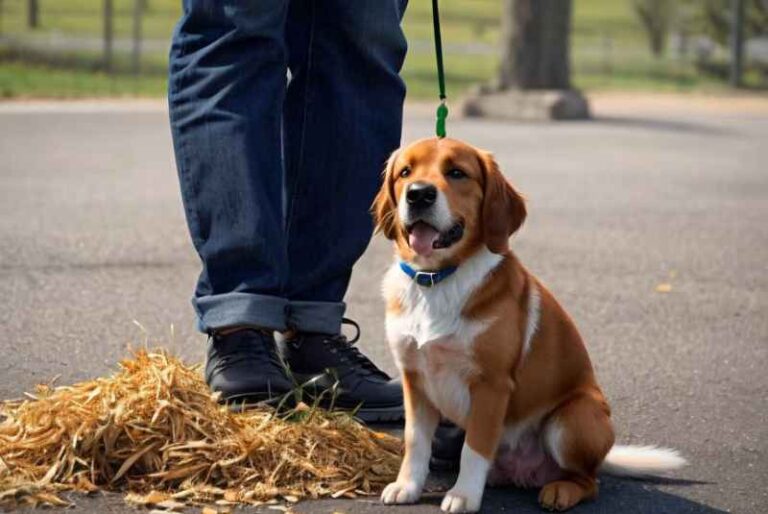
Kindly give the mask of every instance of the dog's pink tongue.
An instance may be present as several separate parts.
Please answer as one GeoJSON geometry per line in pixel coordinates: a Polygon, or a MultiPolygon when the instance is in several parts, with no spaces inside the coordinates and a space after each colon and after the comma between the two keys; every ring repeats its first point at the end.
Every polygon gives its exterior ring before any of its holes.
{"type": "Polygon", "coordinates": [[[409,243],[411,247],[418,255],[427,257],[433,253],[433,244],[439,236],[439,232],[426,223],[417,222],[412,228],[409,235],[409,243]]]}

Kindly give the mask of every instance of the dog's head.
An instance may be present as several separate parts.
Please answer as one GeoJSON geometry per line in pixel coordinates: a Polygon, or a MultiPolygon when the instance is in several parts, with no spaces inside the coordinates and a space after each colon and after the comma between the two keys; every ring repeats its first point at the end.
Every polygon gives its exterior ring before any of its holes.
{"type": "Polygon", "coordinates": [[[378,231],[395,241],[399,257],[421,269],[436,269],[461,263],[484,245],[496,254],[508,251],[508,239],[522,224],[526,216],[525,202],[521,196],[504,178],[491,154],[456,140],[431,138],[418,141],[394,152],[386,165],[383,184],[374,202],[373,209],[378,231]]]}

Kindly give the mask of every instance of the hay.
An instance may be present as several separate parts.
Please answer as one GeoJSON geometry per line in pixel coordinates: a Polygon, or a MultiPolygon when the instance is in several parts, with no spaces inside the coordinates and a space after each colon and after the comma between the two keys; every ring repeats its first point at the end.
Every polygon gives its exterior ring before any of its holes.
{"type": "Polygon", "coordinates": [[[39,505],[64,506],[70,504],[59,494],[68,491],[87,493],[103,490],[126,492],[126,502],[171,509],[183,505],[236,505],[315,498],[374,494],[397,474],[401,447],[399,439],[369,430],[344,413],[330,413],[314,408],[299,408],[281,416],[266,408],[236,414],[218,404],[203,381],[198,368],[184,365],[181,361],[162,352],[139,351],[119,364],[120,369],[111,377],[61,387],[39,386],[29,399],[0,403],[0,506],[39,505]]]}

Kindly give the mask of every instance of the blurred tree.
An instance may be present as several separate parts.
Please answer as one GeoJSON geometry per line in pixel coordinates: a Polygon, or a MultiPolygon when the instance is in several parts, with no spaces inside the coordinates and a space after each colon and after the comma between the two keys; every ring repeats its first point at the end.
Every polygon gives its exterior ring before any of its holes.
{"type": "MultiPolygon", "coordinates": [[[[728,44],[731,28],[731,0],[703,0],[701,7],[702,12],[701,21],[705,32],[716,41],[724,45],[728,44]]],[[[744,35],[747,39],[753,37],[761,35],[768,35],[768,0],[747,0],[746,5],[744,23],[744,35]]]]}
{"type": "Polygon", "coordinates": [[[674,6],[672,0],[632,0],[632,4],[635,12],[641,23],[647,35],[650,49],[654,57],[658,58],[662,57],[665,51],[668,34],[674,17],[674,6]]]}
{"type": "Polygon", "coordinates": [[[502,21],[502,40],[503,44],[499,83],[501,89],[515,88],[526,89],[568,89],[570,85],[570,63],[569,44],[571,24],[572,0],[505,0],[502,21]]]}

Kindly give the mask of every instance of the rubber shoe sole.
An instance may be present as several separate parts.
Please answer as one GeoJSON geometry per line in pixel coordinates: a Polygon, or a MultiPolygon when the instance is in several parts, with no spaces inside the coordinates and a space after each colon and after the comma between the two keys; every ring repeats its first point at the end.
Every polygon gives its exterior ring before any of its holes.
{"type": "Polygon", "coordinates": [[[397,407],[375,408],[360,408],[355,414],[354,416],[366,424],[381,423],[387,424],[402,423],[404,420],[404,409],[402,405],[397,407]]]}
{"type": "MultiPolygon", "coordinates": [[[[354,405],[356,406],[340,404],[331,400],[325,393],[318,403],[319,407],[328,410],[353,413],[356,418],[366,424],[373,423],[381,423],[388,424],[400,423],[404,422],[404,407],[402,404],[383,407],[369,407],[354,405]]],[[[313,402],[316,396],[311,391],[303,390],[304,402],[309,404],[313,402]]]]}

